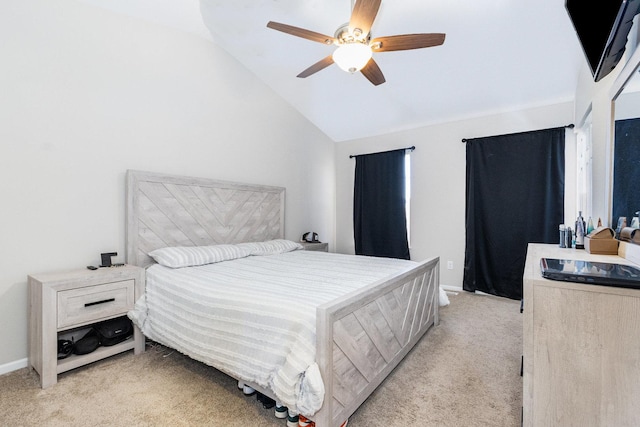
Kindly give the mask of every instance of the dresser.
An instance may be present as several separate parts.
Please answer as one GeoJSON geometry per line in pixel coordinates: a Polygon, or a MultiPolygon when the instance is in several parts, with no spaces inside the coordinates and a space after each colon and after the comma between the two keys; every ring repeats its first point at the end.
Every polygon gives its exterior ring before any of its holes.
{"type": "Polygon", "coordinates": [[[588,254],[585,250],[560,248],[556,245],[529,244],[523,280],[524,319],[523,340],[523,423],[524,427],[539,426],[602,426],[640,426],[640,294],[640,290],[606,286],[548,280],[541,276],[540,261],[541,257],[628,264],[635,264],[621,256],[588,254]]]}

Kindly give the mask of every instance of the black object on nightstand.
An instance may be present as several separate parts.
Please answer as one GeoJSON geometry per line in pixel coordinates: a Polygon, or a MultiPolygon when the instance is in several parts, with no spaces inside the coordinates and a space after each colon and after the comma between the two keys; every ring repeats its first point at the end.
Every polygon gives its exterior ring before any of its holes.
{"type": "Polygon", "coordinates": [[[101,263],[100,267],[108,267],[112,266],[112,262],[111,258],[115,256],[117,256],[117,252],[112,252],[110,253],[101,253],[101,263]]]}
{"type": "MultiPolygon", "coordinates": [[[[125,265],[124,263],[112,263],[111,257],[116,256],[117,256],[117,252],[112,252],[110,253],[101,253],[101,257],[102,263],[99,267],[121,267],[125,265]]],[[[86,268],[93,270],[97,268],[91,268],[94,266],[90,266],[86,268]]]]}

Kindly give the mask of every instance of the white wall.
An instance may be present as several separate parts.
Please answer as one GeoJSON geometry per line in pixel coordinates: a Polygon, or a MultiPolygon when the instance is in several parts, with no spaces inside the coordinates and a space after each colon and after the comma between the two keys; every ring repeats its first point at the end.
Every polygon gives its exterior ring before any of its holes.
{"type": "Polygon", "coordinates": [[[204,39],[69,0],[4,0],[0,8],[0,192],[2,202],[0,228],[0,324],[0,373],[26,365],[27,349],[27,274],[99,264],[101,252],[117,251],[122,262],[124,254],[124,179],[127,168],[287,187],[286,238],[298,239],[303,231],[314,230],[331,242],[334,231],[335,205],[334,143],[222,50],[204,39]]]}
{"type": "MultiPolygon", "coordinates": [[[[417,148],[412,152],[411,245],[411,257],[416,261],[439,255],[441,260],[440,276],[441,284],[454,287],[462,287],[465,240],[465,196],[466,152],[462,139],[505,134],[563,126],[573,123],[573,102],[556,105],[438,125],[377,137],[336,144],[336,155],[337,208],[336,217],[336,248],[338,252],[354,253],[352,212],[353,186],[355,161],[349,155],[375,152],[413,146],[417,148]],[[453,261],[454,270],[447,270],[446,265],[449,260],[453,261]]],[[[575,168],[569,164],[567,171],[567,186],[570,190],[565,198],[567,208],[572,209],[575,202],[575,168]]],[[[575,160],[575,139],[572,132],[567,132],[567,151],[570,164],[572,155],[575,160]]]]}

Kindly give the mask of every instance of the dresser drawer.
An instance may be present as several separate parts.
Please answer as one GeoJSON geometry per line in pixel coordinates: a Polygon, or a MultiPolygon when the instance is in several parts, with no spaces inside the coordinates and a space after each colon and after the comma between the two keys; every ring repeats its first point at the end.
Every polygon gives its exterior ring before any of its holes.
{"type": "Polygon", "coordinates": [[[125,313],[134,307],[134,280],[120,281],[62,291],[57,292],[57,325],[58,329],[89,323],[94,323],[96,320],[125,313]]]}

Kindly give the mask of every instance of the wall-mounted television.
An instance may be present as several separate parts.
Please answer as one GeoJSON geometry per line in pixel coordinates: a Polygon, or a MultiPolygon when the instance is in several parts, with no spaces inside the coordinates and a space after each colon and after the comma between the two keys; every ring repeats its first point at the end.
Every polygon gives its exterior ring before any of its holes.
{"type": "Polygon", "coordinates": [[[576,32],[588,62],[595,81],[599,81],[613,70],[623,56],[627,42],[627,38],[633,24],[633,17],[640,12],[640,0],[566,0],[565,6],[576,32]]]}

